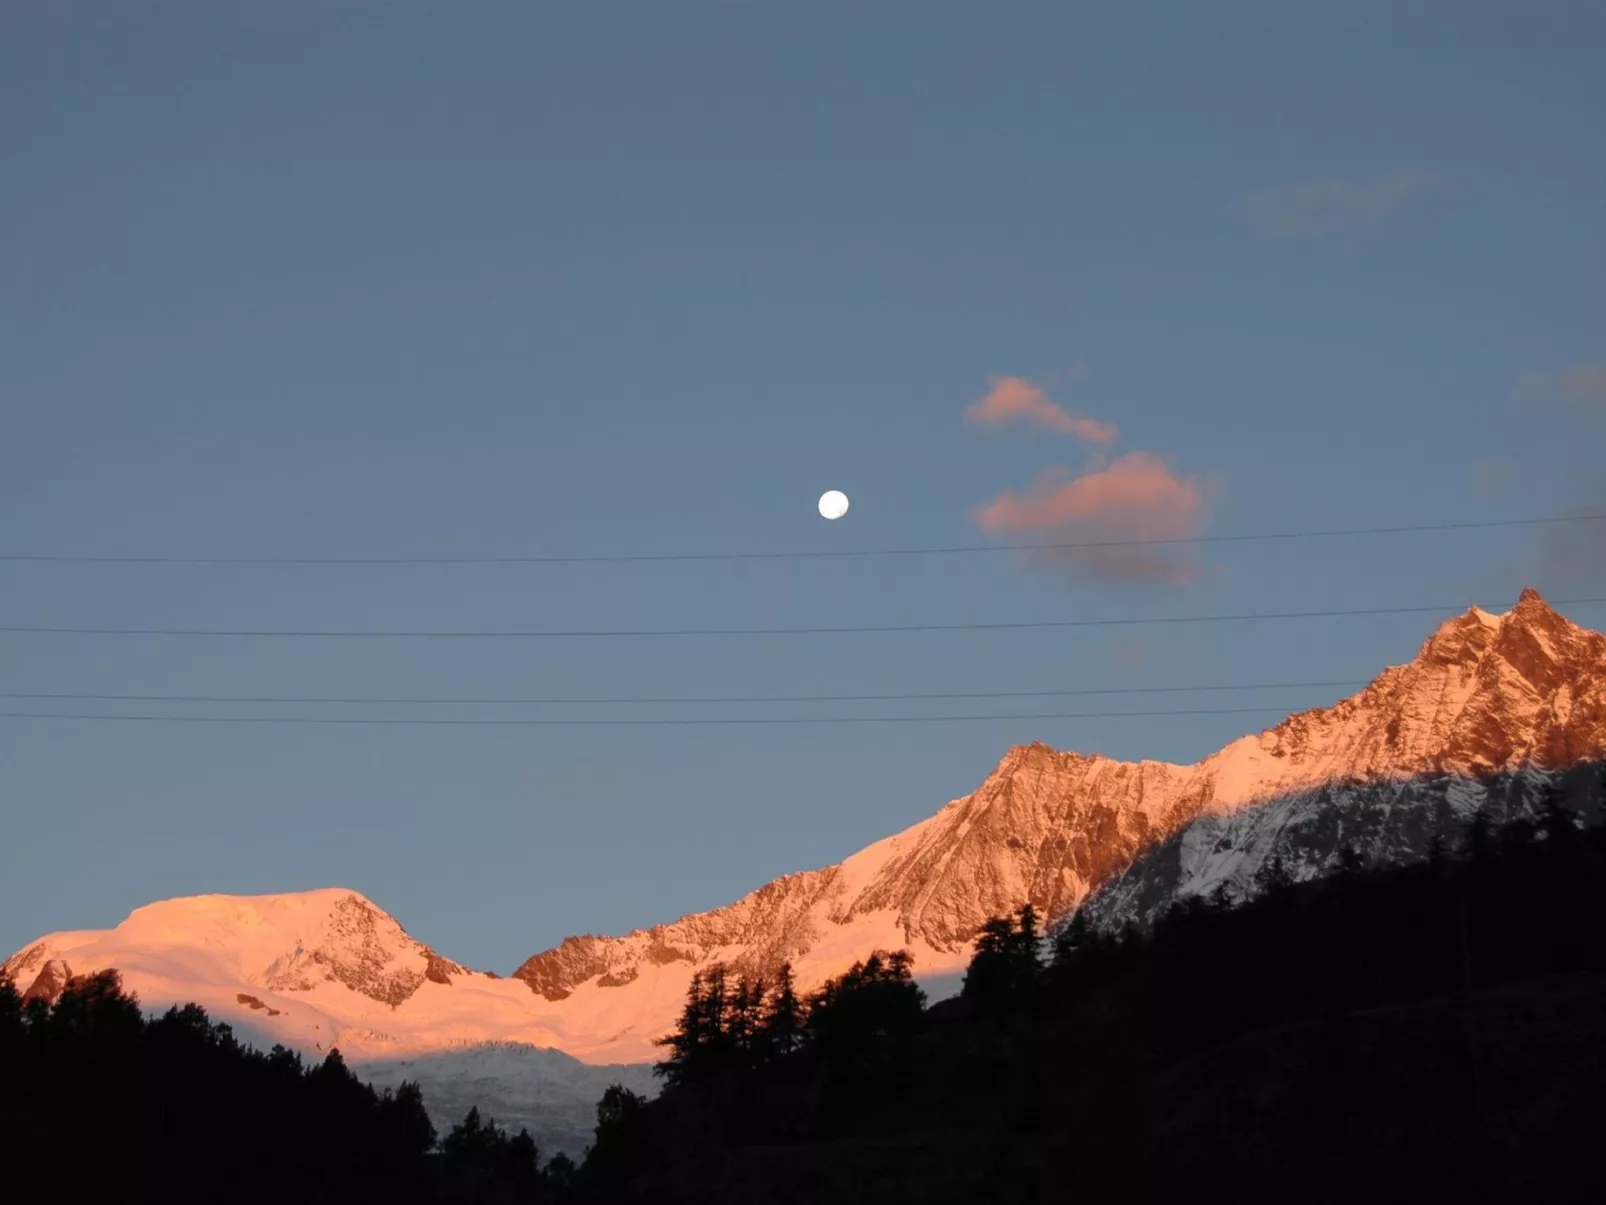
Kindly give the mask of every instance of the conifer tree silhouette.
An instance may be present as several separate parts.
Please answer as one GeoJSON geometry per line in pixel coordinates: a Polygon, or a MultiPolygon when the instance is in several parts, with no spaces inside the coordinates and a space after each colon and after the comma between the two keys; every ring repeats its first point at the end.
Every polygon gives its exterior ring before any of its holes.
{"type": "Polygon", "coordinates": [[[778,971],[776,983],[764,1008],[760,1026],[762,1046],[768,1058],[785,1057],[797,1048],[801,1040],[805,1022],[804,1006],[796,994],[793,970],[790,962],[783,962],[778,971]]]}
{"type": "Polygon", "coordinates": [[[1285,889],[1293,884],[1293,878],[1280,853],[1274,853],[1272,857],[1262,864],[1257,870],[1255,876],[1255,884],[1259,894],[1268,894],[1285,889]]]}
{"type": "Polygon", "coordinates": [[[1042,969],[1041,934],[1035,908],[1028,901],[1010,918],[991,918],[985,922],[975,942],[974,951],[965,976],[962,995],[984,1010],[996,1013],[1008,1012],[1023,1005],[1033,993],[1042,969]]]}

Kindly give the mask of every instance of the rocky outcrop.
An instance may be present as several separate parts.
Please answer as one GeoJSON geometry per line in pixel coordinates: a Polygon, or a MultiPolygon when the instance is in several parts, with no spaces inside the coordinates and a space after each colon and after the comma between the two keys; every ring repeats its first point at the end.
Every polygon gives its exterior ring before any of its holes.
{"type": "Polygon", "coordinates": [[[1450,845],[1480,808],[1494,824],[1535,812],[1546,793],[1558,789],[1566,806],[1599,797],[1598,785],[1606,773],[1606,638],[1566,621],[1532,591],[1525,591],[1514,610],[1501,617],[1474,610],[1441,626],[1410,664],[1388,670],[1359,694],[1334,707],[1295,715],[1262,735],[1243,739],[1198,766],[1212,780],[1212,806],[1156,847],[1141,854],[1087,903],[1088,917],[1100,926],[1146,925],[1178,899],[1223,889],[1240,897],[1254,893],[1257,873],[1275,858],[1298,881],[1328,873],[1346,846],[1372,862],[1399,863],[1425,857],[1436,839],[1450,845]]]}
{"type": "Polygon", "coordinates": [[[321,982],[337,982],[370,999],[395,1007],[411,997],[426,980],[449,985],[453,976],[469,972],[409,936],[394,919],[354,892],[338,900],[323,916],[314,945],[299,939],[293,950],[274,960],[262,977],[262,985],[277,991],[308,991],[321,982]]]}
{"type": "Polygon", "coordinates": [[[113,930],[54,934],[12,957],[5,972],[35,998],[54,999],[74,975],[117,967],[149,1008],[197,1000],[219,1017],[250,1024],[307,1049],[382,1057],[490,1040],[553,1046],[597,1063],[653,1059],[696,970],[716,960],[765,976],[789,960],[804,991],[878,948],[911,950],[917,974],[957,979],[980,925],[1029,901],[1052,923],[1080,908],[1101,925],[1144,924],[1178,898],[1217,890],[1252,891],[1261,867],[1278,857],[1297,879],[1326,873],[1345,846],[1382,862],[1414,859],[1482,807],[1496,820],[1526,811],[1552,786],[1584,795],[1606,758],[1606,639],[1566,621],[1530,591],[1504,616],[1473,609],[1440,625],[1409,664],[1388,668],[1358,694],[1327,707],[1297,713],[1192,765],[1118,761],[1031,744],[1011,749],[973,793],[835,865],[780,877],[730,905],[617,937],[577,936],[523,962],[513,983],[467,969],[439,955],[355,891],[333,888],[280,896],[202,896],[141,907],[113,930]]]}
{"type": "Polygon", "coordinates": [[[1346,843],[1372,859],[1420,857],[1434,838],[1487,802],[1498,816],[1533,806],[1540,785],[1606,758],[1606,639],[1557,615],[1534,591],[1525,591],[1512,611],[1502,617],[1474,609],[1441,625],[1410,664],[1387,669],[1361,692],[1330,707],[1300,712],[1193,765],[1118,761],[1031,745],[1013,748],[976,791],[907,831],[870,847],[836,866],[780,878],[734,904],[617,938],[576,937],[523,963],[516,976],[549,1001],[563,1000],[588,981],[627,991],[644,966],[668,960],[727,961],[740,970],[767,972],[784,959],[810,964],[804,982],[836,971],[877,944],[894,942],[917,950],[917,965],[959,966],[982,922],[1029,902],[1050,919],[1063,919],[1092,895],[1090,915],[1110,925],[1146,920],[1180,894],[1211,891],[1222,882],[1248,892],[1260,866],[1276,854],[1302,877],[1323,873],[1346,843]]]}
{"type": "Polygon", "coordinates": [[[733,959],[743,970],[764,974],[806,950],[816,931],[811,914],[816,905],[832,898],[838,877],[836,869],[801,873],[777,879],[729,907],[685,917],[674,923],[634,932],[623,938],[584,936],[567,938],[560,946],[527,959],[513,975],[549,1001],[565,1000],[577,985],[595,979],[603,986],[623,987],[636,980],[643,966],[666,966],[677,962],[700,963],[716,952],[738,947],[741,953],[733,959]]]}
{"type": "Polygon", "coordinates": [[[54,1004],[74,978],[71,968],[64,960],[48,959],[43,962],[38,973],[22,993],[23,1004],[39,999],[48,1004],[54,1004]]]}

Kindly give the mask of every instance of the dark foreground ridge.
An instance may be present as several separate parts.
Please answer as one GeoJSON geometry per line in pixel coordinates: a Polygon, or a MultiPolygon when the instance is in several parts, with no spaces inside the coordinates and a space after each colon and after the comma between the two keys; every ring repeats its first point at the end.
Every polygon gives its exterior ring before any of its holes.
{"type": "Polygon", "coordinates": [[[1572,1185],[1594,1182],[1606,1079],[1606,826],[1601,825],[1603,774],[1589,796],[1549,794],[1536,813],[1497,828],[1480,812],[1451,848],[1436,842],[1425,860],[1405,867],[1368,867],[1351,848],[1330,877],[1298,884],[1277,861],[1262,870],[1255,899],[1239,904],[1230,888],[1176,905],[1149,929],[1112,934],[1072,921],[1044,957],[1032,908],[984,928],[961,997],[912,1014],[883,984],[854,1018],[838,992],[831,1029],[815,1031],[797,1054],[776,1058],[738,1024],[710,1038],[706,999],[690,999],[674,1043],[665,1094],[610,1121],[580,1174],[585,1200],[603,1202],[1350,1201],[1364,1199],[1519,1201],[1576,1199],[1572,1185]],[[686,1057],[686,1031],[702,1032],[703,1055],[686,1057]]]}
{"type": "Polygon", "coordinates": [[[1597,765],[1589,794],[1551,792],[1536,813],[1497,827],[1481,812],[1454,843],[1407,867],[1369,867],[1351,851],[1327,878],[1296,884],[1280,862],[1265,867],[1247,903],[1227,889],[1177,904],[1150,927],[1114,934],[1075,921],[1045,944],[1031,906],[983,928],[961,997],[926,1009],[901,953],[877,954],[807,998],[715,968],[698,977],[676,1031],[665,1040],[665,1093],[652,1103],[616,1087],[599,1102],[596,1141],[579,1169],[560,1157],[544,1165],[528,1136],[510,1136],[473,1113],[438,1144],[414,1085],[381,1096],[352,1078],[336,1053],[314,1068],[284,1050],[253,1052],[194,1006],[147,1021],[110,972],[72,980],[53,1003],[0,987],[0,1160],[14,1178],[61,1178],[116,1201],[347,1202],[956,1202],[1436,1199],[1511,1201],[1575,1199],[1571,1185],[1594,1182],[1606,1079],[1606,827],[1601,820],[1606,773],[1597,765]]]}

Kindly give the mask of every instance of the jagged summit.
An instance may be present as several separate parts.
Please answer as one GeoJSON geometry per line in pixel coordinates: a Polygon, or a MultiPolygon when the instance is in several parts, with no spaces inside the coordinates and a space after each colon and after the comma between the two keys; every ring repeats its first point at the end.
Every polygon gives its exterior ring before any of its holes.
{"type": "Polygon", "coordinates": [[[309,992],[323,984],[338,984],[374,1002],[395,1007],[410,997],[426,980],[445,985],[471,972],[408,935],[396,920],[358,892],[340,887],[296,893],[254,896],[211,894],[159,901],[136,909],[112,930],[58,934],[35,943],[9,960],[3,968],[31,995],[57,995],[76,964],[88,970],[101,960],[92,951],[115,948],[136,949],[145,957],[204,949],[242,983],[275,991],[309,992]]]}
{"type": "Polygon", "coordinates": [[[6,964],[21,986],[49,995],[72,974],[116,965],[147,1002],[190,999],[307,1048],[400,1054],[494,1040],[553,1045],[591,1061],[653,1059],[695,970],[717,959],[759,973],[791,960],[804,989],[878,948],[908,948],[927,979],[962,970],[979,925],[1030,900],[1049,919],[1083,907],[1100,923],[1143,922],[1178,896],[1229,887],[1250,891],[1258,867],[1280,856],[1298,878],[1321,874],[1349,843],[1370,858],[1407,859],[1480,806],[1499,817],[1532,807],[1543,786],[1569,783],[1606,761],[1606,638],[1573,624],[1530,589],[1499,615],[1475,607],[1438,625],[1409,662],[1386,669],[1359,692],[1328,706],[1297,712],[1190,765],[1123,761],[1031,743],[1010,748],[977,789],[922,821],[831,866],[785,875],[732,904],[617,937],[575,936],[526,960],[508,981],[470,971],[436,954],[360,893],[339,888],[281,896],[201,896],[139,908],[113,931],[51,935],[6,964]]]}
{"type": "MultiPolygon", "coordinates": [[[[1374,797],[1425,776],[1454,785],[1456,804],[1434,823],[1464,812],[1486,779],[1524,767],[1533,772],[1560,771],[1606,753],[1602,684],[1606,679],[1606,640],[1559,615],[1534,590],[1525,590],[1512,610],[1497,614],[1475,607],[1440,624],[1409,663],[1388,668],[1358,693],[1329,706],[1302,711],[1190,765],[1122,761],[1030,743],[1010,748],[975,793],[949,803],[931,818],[834,866],[779,879],[731,906],[616,938],[575,938],[524,962],[515,975],[543,998],[560,1002],[586,984],[626,997],[649,968],[722,959],[756,972],[787,958],[802,967],[804,980],[841,969],[843,950],[862,955],[875,943],[908,946],[925,972],[958,969],[982,920],[1030,901],[1049,917],[1063,917],[1094,892],[1121,877],[1143,854],[1183,840],[1203,818],[1260,817],[1263,809],[1354,783],[1374,797]]],[[[1213,885],[1223,874],[1246,879],[1273,848],[1263,840],[1252,849],[1235,847],[1199,881],[1213,885]]],[[[1315,851],[1300,855],[1319,873],[1315,851]]],[[[1413,847],[1407,842],[1390,848],[1403,857],[1413,847]]],[[[1320,857],[1336,854],[1336,838],[1320,857]]]]}
{"type": "Polygon", "coordinates": [[[1276,857],[1298,878],[1316,877],[1331,868],[1344,845],[1373,860],[1404,861],[1423,856],[1436,835],[1451,838],[1479,807],[1495,821],[1532,812],[1542,791],[1555,787],[1582,799],[1606,766],[1606,638],[1567,620],[1529,588],[1511,611],[1497,615],[1475,608],[1440,625],[1409,663],[1387,669],[1361,692],[1331,707],[1297,713],[1257,736],[1244,737],[1199,765],[1214,777],[1211,805],[1184,829],[1139,856],[1087,903],[1089,917],[1106,924],[1146,923],[1178,897],[1217,890],[1251,893],[1257,870],[1276,857]]]}

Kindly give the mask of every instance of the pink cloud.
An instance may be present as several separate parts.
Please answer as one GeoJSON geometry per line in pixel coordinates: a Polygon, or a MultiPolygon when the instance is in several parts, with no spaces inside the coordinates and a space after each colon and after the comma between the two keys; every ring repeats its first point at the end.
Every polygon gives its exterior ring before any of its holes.
{"type": "Polygon", "coordinates": [[[1106,580],[1184,584],[1198,577],[1198,561],[1194,549],[1154,542],[1188,540],[1196,534],[1207,510],[1204,491],[1196,478],[1176,475],[1162,457],[1137,450],[1073,478],[1062,468],[1044,472],[1023,496],[1007,491],[972,512],[977,525],[988,532],[1031,532],[1052,534],[1053,540],[1039,552],[1037,559],[1106,580]]]}
{"type": "Polygon", "coordinates": [[[1606,364],[1584,364],[1559,374],[1528,373],[1519,378],[1512,394],[1513,400],[1523,402],[1548,402],[1563,400],[1580,409],[1599,408],[1606,404],[1606,364]]]}
{"type": "Polygon", "coordinates": [[[1541,529],[1538,560],[1545,579],[1567,589],[1594,589],[1606,583],[1606,520],[1587,519],[1583,516],[1606,515],[1606,481],[1595,487],[1594,496],[1564,512],[1574,521],[1549,525],[1541,529]]]}
{"type": "Polygon", "coordinates": [[[998,424],[1016,420],[1023,420],[1060,433],[1071,434],[1091,443],[1109,444],[1117,437],[1115,425],[1071,413],[1049,400],[1041,387],[1021,377],[1005,376],[991,379],[991,388],[986,396],[966,409],[966,420],[973,423],[998,424]]]}
{"type": "Polygon", "coordinates": [[[1234,205],[1242,217],[1263,236],[1276,239],[1329,237],[1374,229],[1396,213],[1450,187],[1450,182],[1441,174],[1423,170],[1403,170],[1385,176],[1315,179],[1292,185],[1264,190],[1242,198],[1234,205]]]}
{"type": "Polygon", "coordinates": [[[1606,364],[1596,364],[1577,368],[1563,375],[1560,381],[1561,388],[1574,400],[1581,403],[1597,403],[1606,402],[1606,364]]]}

